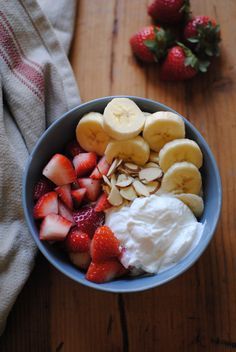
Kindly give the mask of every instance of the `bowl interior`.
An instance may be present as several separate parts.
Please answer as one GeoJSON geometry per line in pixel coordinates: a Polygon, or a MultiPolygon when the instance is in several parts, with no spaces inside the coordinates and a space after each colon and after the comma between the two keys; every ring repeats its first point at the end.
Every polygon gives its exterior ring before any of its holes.
{"type": "MultiPolygon", "coordinates": [[[[75,133],[75,128],[80,118],[86,113],[93,111],[102,112],[107,104],[113,97],[104,97],[106,98],[97,99],[81,105],[74,109],[64,115],[48,128],[39,140],[30,156],[25,170],[23,184],[23,203],[25,215],[30,231],[38,247],[45,256],[55,267],[66,275],[78,282],[97,289],[114,292],[126,292],[139,291],[160,285],[172,279],[182,273],[195,262],[205,249],[213,235],[216,227],[220,212],[221,206],[221,183],[218,169],[213,156],[206,142],[197,130],[185,119],[186,131],[186,136],[191,139],[195,140],[199,145],[204,155],[204,162],[201,170],[203,182],[204,198],[205,209],[202,217],[200,221],[205,224],[204,230],[200,242],[189,255],[173,267],[166,271],[159,274],[133,278],[124,278],[99,285],[88,281],[84,278],[84,274],[71,264],[65,254],[47,243],[39,240],[37,228],[32,215],[33,205],[32,191],[42,172],[43,168],[53,154],[57,153],[62,151],[66,145],[73,137],[75,133]]],[[[158,111],[175,111],[164,105],[154,101],[142,98],[134,97],[129,97],[133,99],[142,110],[152,113],[158,111]]]]}

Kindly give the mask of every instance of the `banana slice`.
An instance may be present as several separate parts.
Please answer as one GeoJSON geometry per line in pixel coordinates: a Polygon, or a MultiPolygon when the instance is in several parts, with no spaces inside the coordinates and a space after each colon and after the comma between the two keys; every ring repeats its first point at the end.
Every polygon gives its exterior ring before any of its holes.
{"type": "Polygon", "coordinates": [[[99,113],[95,112],[90,112],[82,117],[78,124],[76,128],[76,136],[77,140],[83,149],[89,152],[91,151],[95,152],[100,156],[104,155],[105,150],[110,140],[110,138],[104,130],[103,125],[103,115],[99,113]]]}
{"type": "Polygon", "coordinates": [[[176,139],[164,145],[159,154],[159,164],[162,170],[165,172],[169,169],[170,166],[177,162],[187,161],[193,163],[196,167],[200,168],[202,166],[203,158],[202,153],[198,145],[195,141],[187,139],[176,139]]]}
{"type": "Polygon", "coordinates": [[[138,135],[142,131],[145,121],[145,117],[143,113],[135,103],[131,100],[127,98],[115,98],[108,103],[104,111],[104,129],[108,135],[116,140],[124,140],[132,138],[138,135]]]}
{"type": "Polygon", "coordinates": [[[150,148],[157,152],[159,152],[162,147],[168,142],[172,140],[185,137],[185,127],[183,119],[175,113],[169,112],[160,111],[153,114],[147,117],[145,123],[143,133],[143,137],[147,142],[149,144],[150,148]]]}
{"type": "Polygon", "coordinates": [[[105,151],[105,155],[108,163],[112,163],[113,158],[119,158],[125,161],[126,161],[137,164],[138,165],[143,165],[147,162],[149,158],[150,150],[148,145],[144,140],[142,137],[138,136],[136,137],[128,140],[120,141],[113,141],[109,142],[105,151]]]}
{"type": "Polygon", "coordinates": [[[167,171],[164,175],[162,180],[161,189],[165,192],[172,192],[177,194],[184,193],[188,193],[199,194],[202,184],[201,175],[198,169],[194,164],[187,162],[179,162],[172,165],[167,171]]]}
{"type": "Polygon", "coordinates": [[[200,217],[202,215],[204,208],[204,206],[203,199],[199,196],[195,194],[191,194],[181,193],[183,194],[178,194],[174,196],[177,198],[187,205],[196,217],[200,217]]]}

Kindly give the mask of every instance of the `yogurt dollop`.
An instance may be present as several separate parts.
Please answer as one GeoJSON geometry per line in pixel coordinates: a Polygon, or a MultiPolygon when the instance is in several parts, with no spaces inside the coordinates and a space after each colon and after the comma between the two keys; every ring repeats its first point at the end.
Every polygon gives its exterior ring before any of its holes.
{"type": "Polygon", "coordinates": [[[149,273],[157,273],[165,270],[174,265],[189,253],[197,244],[202,234],[204,225],[199,223],[191,211],[182,201],[170,196],[164,196],[150,195],[152,196],[141,198],[136,198],[130,206],[123,207],[120,209],[114,209],[106,212],[106,225],[110,227],[125,248],[121,261],[126,268],[131,266],[145,271],[149,273]]]}

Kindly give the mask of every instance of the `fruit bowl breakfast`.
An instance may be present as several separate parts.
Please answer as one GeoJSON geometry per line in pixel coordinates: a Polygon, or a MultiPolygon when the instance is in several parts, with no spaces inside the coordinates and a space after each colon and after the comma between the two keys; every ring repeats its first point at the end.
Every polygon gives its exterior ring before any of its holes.
{"type": "Polygon", "coordinates": [[[32,153],[24,175],[23,201],[26,218],[31,232],[39,248],[52,264],[68,276],[86,285],[108,291],[127,292],[142,290],[159,285],[177,276],[194,263],[206,247],[214,232],[219,216],[221,205],[221,189],[220,178],[216,164],[207,144],[196,129],[185,119],[168,107],[147,99],[135,97],[107,97],[88,102],[72,110],[57,121],[43,134],[32,153]]]}

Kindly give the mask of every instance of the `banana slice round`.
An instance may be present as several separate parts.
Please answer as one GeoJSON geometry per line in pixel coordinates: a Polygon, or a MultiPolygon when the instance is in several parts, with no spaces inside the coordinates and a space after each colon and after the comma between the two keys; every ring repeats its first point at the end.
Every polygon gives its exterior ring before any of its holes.
{"type": "Polygon", "coordinates": [[[196,167],[200,168],[202,166],[203,158],[202,153],[198,145],[195,141],[188,139],[176,139],[164,145],[159,154],[159,164],[163,171],[166,172],[170,166],[177,162],[187,161],[193,163],[196,167]]]}
{"type": "Polygon", "coordinates": [[[200,217],[202,214],[204,210],[204,204],[203,199],[199,196],[195,194],[189,194],[181,193],[183,194],[178,194],[174,196],[177,198],[187,205],[196,217],[200,217]]]}
{"type": "Polygon", "coordinates": [[[108,163],[112,163],[113,158],[119,158],[125,161],[134,163],[138,165],[143,165],[148,161],[150,152],[149,145],[145,142],[143,138],[139,136],[136,137],[128,140],[120,141],[114,141],[109,142],[105,151],[105,155],[108,162],[108,163]]]}
{"type": "Polygon", "coordinates": [[[164,192],[177,193],[175,194],[188,193],[196,194],[198,195],[201,189],[202,183],[201,175],[198,169],[194,164],[187,162],[179,162],[172,165],[163,176],[161,187],[164,192]]]}
{"type": "Polygon", "coordinates": [[[168,142],[172,140],[185,137],[185,127],[183,119],[175,113],[169,112],[160,111],[146,117],[143,133],[143,137],[147,142],[152,150],[159,152],[162,147],[168,142]]]}
{"type": "Polygon", "coordinates": [[[113,98],[107,105],[104,111],[104,129],[108,135],[116,140],[124,140],[132,138],[138,135],[142,131],[145,121],[145,117],[143,113],[135,103],[131,99],[125,98],[113,98]]]}
{"type": "Polygon", "coordinates": [[[104,130],[103,125],[103,115],[97,112],[90,112],[82,117],[78,124],[76,128],[76,136],[77,140],[83,149],[89,152],[95,152],[100,156],[104,155],[105,150],[110,140],[110,138],[104,130]]]}

